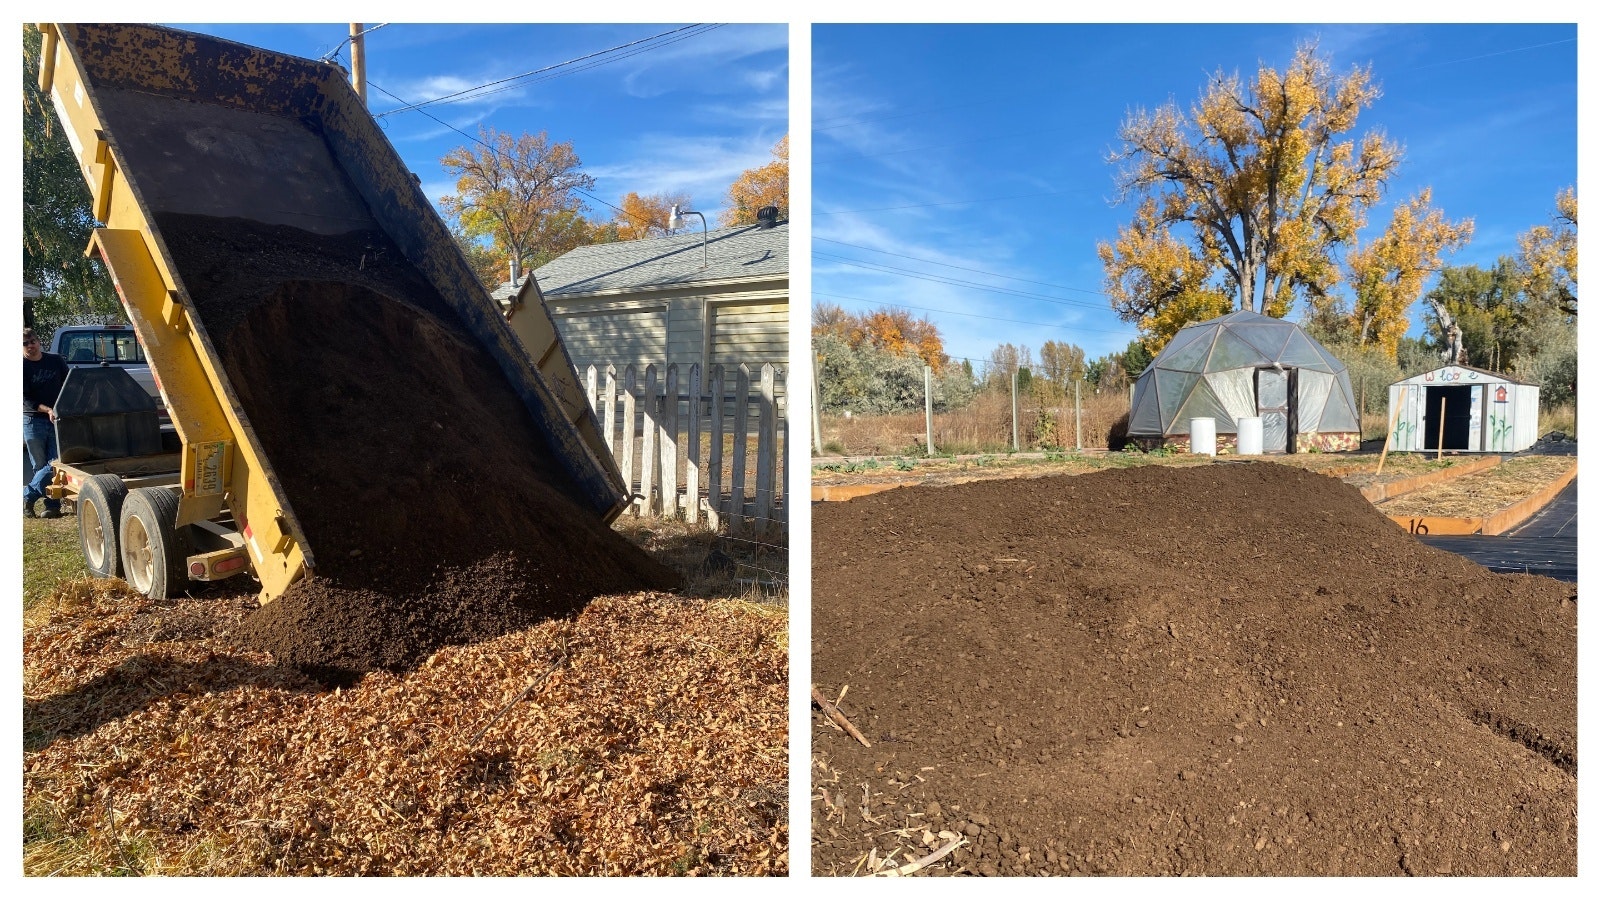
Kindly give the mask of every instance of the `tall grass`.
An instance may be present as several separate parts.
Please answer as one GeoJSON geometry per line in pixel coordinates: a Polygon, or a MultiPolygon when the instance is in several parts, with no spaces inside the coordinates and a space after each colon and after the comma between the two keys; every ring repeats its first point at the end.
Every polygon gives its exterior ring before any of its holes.
{"type": "Polygon", "coordinates": [[[1575,439],[1577,434],[1577,415],[1575,402],[1570,401],[1547,409],[1541,409],[1540,414],[1539,437],[1554,431],[1560,431],[1575,439]]]}
{"type": "MultiPolygon", "coordinates": [[[[926,453],[925,418],[919,413],[873,416],[824,416],[821,421],[822,438],[827,451],[842,455],[920,455],[926,453]]],[[[1013,449],[1011,400],[1007,393],[985,392],[961,409],[933,415],[934,451],[939,454],[1002,453],[1013,449]]],[[[1020,401],[1017,418],[1019,444],[1021,450],[1075,448],[1078,440],[1074,405],[1070,396],[1060,403],[1043,403],[1027,397],[1020,401]]],[[[1113,425],[1128,412],[1128,396],[1120,392],[1097,395],[1087,392],[1081,397],[1082,445],[1085,449],[1105,448],[1113,425]]]]}

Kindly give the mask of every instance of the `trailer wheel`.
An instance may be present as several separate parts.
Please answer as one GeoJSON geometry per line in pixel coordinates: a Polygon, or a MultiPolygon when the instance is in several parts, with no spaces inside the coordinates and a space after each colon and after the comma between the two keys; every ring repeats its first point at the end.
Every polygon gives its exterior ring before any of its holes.
{"type": "Polygon", "coordinates": [[[90,573],[97,577],[119,577],[123,572],[118,533],[122,508],[128,492],[126,486],[116,475],[103,475],[90,476],[83,484],[77,498],[77,513],[79,524],[81,550],[90,573]]]}
{"type": "Polygon", "coordinates": [[[164,600],[175,596],[187,582],[186,560],[191,548],[176,525],[179,497],[171,490],[160,488],[140,488],[128,493],[122,507],[119,530],[124,577],[140,593],[153,599],[164,600]]]}

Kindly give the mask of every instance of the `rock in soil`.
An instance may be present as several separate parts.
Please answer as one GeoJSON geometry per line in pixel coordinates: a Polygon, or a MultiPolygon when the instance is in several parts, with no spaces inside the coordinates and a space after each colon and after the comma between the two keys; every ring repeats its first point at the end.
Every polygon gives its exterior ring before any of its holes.
{"type": "Polygon", "coordinates": [[[866,749],[813,716],[814,780],[834,801],[814,805],[813,870],[819,875],[857,872],[874,836],[896,829],[919,835],[934,803],[968,838],[942,868],[971,874],[1572,875],[1576,872],[1576,587],[1540,577],[1501,575],[1415,541],[1338,480],[1283,466],[1252,462],[1185,469],[1146,467],[1087,475],[896,490],[814,509],[813,680],[830,697],[849,684],[843,711],[874,745],[866,749]]]}
{"type": "Polygon", "coordinates": [[[277,658],[337,680],[375,669],[412,667],[440,646],[494,637],[547,617],[571,615],[593,596],[676,587],[678,578],[613,531],[587,505],[510,383],[433,288],[380,232],[328,236],[246,221],[168,215],[160,227],[243,408],[314,554],[314,575],[246,619],[235,636],[277,658]]]}

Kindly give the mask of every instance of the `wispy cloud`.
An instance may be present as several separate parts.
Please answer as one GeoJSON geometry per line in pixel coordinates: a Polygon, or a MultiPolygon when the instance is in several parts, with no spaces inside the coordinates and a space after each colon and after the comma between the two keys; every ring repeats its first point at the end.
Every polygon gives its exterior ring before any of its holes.
{"type": "Polygon", "coordinates": [[[597,180],[596,194],[613,201],[630,191],[646,194],[689,192],[701,211],[709,213],[719,209],[729,186],[745,170],[763,165],[771,160],[770,148],[782,134],[744,136],[643,134],[624,151],[621,160],[585,167],[597,180]]]}

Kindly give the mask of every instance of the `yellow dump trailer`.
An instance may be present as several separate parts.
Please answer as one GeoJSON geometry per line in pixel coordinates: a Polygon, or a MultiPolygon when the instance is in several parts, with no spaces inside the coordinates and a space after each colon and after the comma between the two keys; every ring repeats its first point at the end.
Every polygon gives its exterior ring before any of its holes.
{"type": "MultiPolygon", "coordinates": [[[[57,109],[92,195],[97,228],[87,252],[103,260],[147,355],[173,423],[170,434],[152,433],[146,412],[112,375],[79,378],[77,408],[60,411],[78,431],[57,434],[75,449],[59,462],[51,496],[78,499],[86,558],[99,574],[125,574],[139,590],[156,597],[181,589],[182,581],[254,573],[264,603],[316,569],[316,558],[221,360],[211,329],[156,222],[174,216],[202,216],[219,223],[236,221],[332,236],[359,228],[382,232],[429,285],[517,393],[584,502],[609,522],[625,507],[627,494],[620,475],[583,408],[556,394],[467,265],[448,230],[338,67],[183,31],[146,25],[46,24],[39,80],[57,109]]],[[[546,363],[567,356],[558,344],[538,348],[546,363]]]]}

